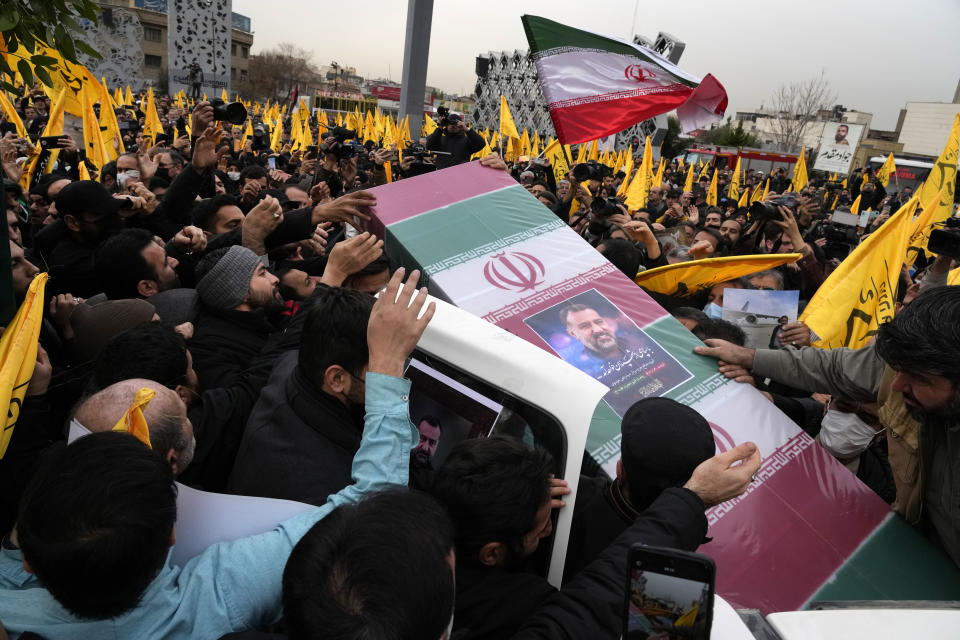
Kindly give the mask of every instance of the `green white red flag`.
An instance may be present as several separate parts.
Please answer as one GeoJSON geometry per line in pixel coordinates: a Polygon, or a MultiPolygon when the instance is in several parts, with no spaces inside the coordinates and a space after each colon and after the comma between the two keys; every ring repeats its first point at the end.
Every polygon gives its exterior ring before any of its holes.
{"type": "Polygon", "coordinates": [[[701,79],[682,70],[655,52],[626,41],[572,28],[541,17],[524,15],[522,19],[532,57],[536,64],[541,85],[558,137],[566,145],[597,139],[623,130],[639,122],[675,109],[683,131],[688,132],[721,120],[728,103],[726,90],[710,73],[701,79]]]}

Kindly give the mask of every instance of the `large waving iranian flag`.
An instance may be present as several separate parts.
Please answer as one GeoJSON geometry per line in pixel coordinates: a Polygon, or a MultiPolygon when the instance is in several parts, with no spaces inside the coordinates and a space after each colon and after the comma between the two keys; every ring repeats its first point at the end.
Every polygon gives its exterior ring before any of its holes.
{"type": "Polygon", "coordinates": [[[639,122],[675,109],[685,133],[721,120],[728,103],[726,92],[722,85],[709,73],[702,80],[680,69],[655,52],[629,42],[569,27],[541,17],[524,15],[522,20],[533,58],[537,67],[542,89],[559,139],[566,145],[593,140],[621,131],[639,122]]]}

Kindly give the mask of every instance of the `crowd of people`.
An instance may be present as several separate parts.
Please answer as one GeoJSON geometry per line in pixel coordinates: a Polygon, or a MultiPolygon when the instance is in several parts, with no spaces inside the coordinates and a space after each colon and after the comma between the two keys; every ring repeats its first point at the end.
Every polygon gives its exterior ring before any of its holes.
{"type": "MultiPolygon", "coordinates": [[[[405,363],[434,314],[416,272],[406,273],[367,226],[378,199],[365,189],[467,161],[488,143],[452,113],[411,152],[308,118],[315,146],[292,142],[291,115],[276,133],[252,112],[250,136],[218,119],[206,100],[184,108],[168,95],[156,99],[163,135],[145,136],[143,102],[117,107],[124,152],[97,168],[69,134],[43,150],[34,147],[51,107],[39,91],[13,102],[29,135],[20,139],[8,117],[0,127],[13,291],[20,303],[40,270],[49,273],[37,360],[0,472],[5,490],[0,495],[0,625],[20,637],[473,638],[619,637],[627,549],[633,541],[694,551],[706,536],[705,509],[743,493],[761,462],[751,442],[716,456],[709,424],[696,412],[664,397],[639,401],[622,419],[622,460],[613,479],[587,464],[574,505],[549,453],[509,435],[462,441],[434,468],[430,463],[443,427],[432,415],[411,421],[405,363]],[[211,545],[181,566],[170,561],[182,495],[188,489],[300,501],[311,507],[266,533],[211,545]],[[563,588],[558,590],[526,566],[562,509],[574,510],[563,588]],[[139,402],[149,436],[116,429],[139,402]],[[39,153],[45,168],[23,185],[25,165],[39,153]],[[665,442],[658,427],[668,421],[686,434],[665,442]]],[[[888,196],[871,171],[849,177],[850,189],[839,190],[816,179],[793,194],[782,170],[768,178],[750,170],[739,179],[746,188],[768,185],[765,221],[730,198],[708,207],[709,169],[685,192],[687,166],[669,161],[640,209],[630,210],[619,186],[632,177],[595,163],[557,176],[547,162],[503,161],[497,149],[479,161],[490,171],[506,171],[631,278],[644,269],[712,256],[797,252],[799,261],[686,296],[651,294],[707,345],[698,352],[718,359],[724,375],[755,386],[960,563],[960,507],[952,498],[960,382],[957,288],[944,289],[950,258],[918,259],[916,272],[903,269],[896,319],[880,328],[875,345],[859,350],[817,350],[809,328],[799,321],[779,327],[779,349],[748,349],[738,328],[719,317],[726,288],[793,289],[807,302],[844,255],[821,212],[855,200],[880,214],[846,240],[848,251],[911,195],[905,190],[888,196]]],[[[716,167],[719,193],[728,193],[729,172],[716,167]]]]}

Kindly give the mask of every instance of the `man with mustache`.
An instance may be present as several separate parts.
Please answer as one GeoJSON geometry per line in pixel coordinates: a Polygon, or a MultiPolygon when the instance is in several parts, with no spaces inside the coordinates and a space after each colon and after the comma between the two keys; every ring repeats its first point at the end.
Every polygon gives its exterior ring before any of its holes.
{"type": "Polygon", "coordinates": [[[889,460],[898,491],[892,508],[921,530],[936,544],[942,547],[956,564],[960,565],[960,420],[960,333],[957,321],[960,316],[960,286],[942,286],[924,291],[890,321],[880,326],[874,343],[856,350],[845,348],[823,350],[811,347],[796,349],[747,349],[722,340],[706,340],[708,346],[695,348],[696,353],[717,358],[721,374],[740,380],[749,373],[802,389],[843,397],[866,409],[869,403],[876,403],[880,426],[888,430],[889,460]]]}

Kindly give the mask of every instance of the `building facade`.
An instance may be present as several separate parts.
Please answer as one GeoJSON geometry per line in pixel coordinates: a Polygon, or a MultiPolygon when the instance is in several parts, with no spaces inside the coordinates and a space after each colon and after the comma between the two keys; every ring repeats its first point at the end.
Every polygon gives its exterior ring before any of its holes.
{"type": "MultiPolygon", "coordinates": [[[[130,84],[135,91],[150,85],[160,91],[167,91],[168,53],[168,0],[96,0],[102,11],[99,25],[94,29],[107,38],[119,39],[118,25],[129,23],[128,16],[134,15],[143,29],[138,45],[143,54],[138,77],[115,80],[113,84],[130,84]]],[[[254,39],[249,17],[231,11],[230,76],[231,87],[246,79],[248,74],[250,52],[254,39]]],[[[90,60],[88,66],[97,77],[108,74],[98,72],[98,67],[109,62],[107,53],[103,61],[90,60]]],[[[127,52],[121,54],[136,59],[139,52],[127,52]]],[[[132,43],[127,42],[126,48],[133,47],[132,43]]]]}

